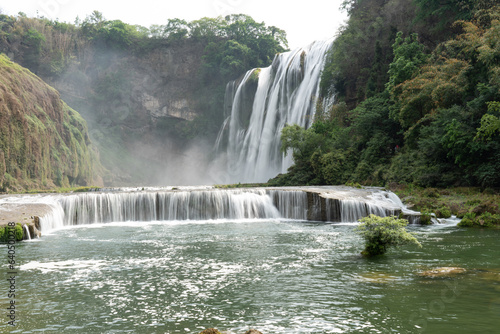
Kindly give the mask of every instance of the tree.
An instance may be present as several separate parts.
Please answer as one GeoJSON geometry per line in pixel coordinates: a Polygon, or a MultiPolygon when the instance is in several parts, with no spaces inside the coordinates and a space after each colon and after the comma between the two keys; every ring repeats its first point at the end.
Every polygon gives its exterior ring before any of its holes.
{"type": "Polygon", "coordinates": [[[484,114],[481,119],[481,126],[477,129],[477,133],[475,139],[478,140],[490,141],[495,136],[496,132],[500,132],[500,118],[492,114],[495,112],[500,114],[500,102],[493,101],[488,103],[488,114],[484,114]]]}
{"type": "Polygon", "coordinates": [[[410,36],[403,39],[403,32],[399,31],[397,34],[394,44],[392,44],[394,56],[393,62],[389,66],[389,81],[386,85],[391,94],[398,85],[414,77],[419,72],[419,68],[426,62],[428,56],[424,53],[425,47],[418,40],[418,34],[411,34],[410,36]]]}
{"type": "Polygon", "coordinates": [[[405,227],[408,223],[408,221],[404,219],[398,219],[394,216],[388,217],[380,217],[372,214],[372,215],[360,219],[361,224],[356,228],[356,232],[362,236],[365,240],[365,249],[361,252],[365,256],[374,256],[384,254],[389,246],[399,246],[409,244],[413,244],[421,247],[421,245],[414,235],[408,232],[405,227]]]}
{"type": "Polygon", "coordinates": [[[162,37],[167,38],[169,41],[180,40],[186,37],[188,33],[189,29],[188,23],[184,20],[180,19],[169,19],[168,23],[164,28],[163,32],[162,37]]]}

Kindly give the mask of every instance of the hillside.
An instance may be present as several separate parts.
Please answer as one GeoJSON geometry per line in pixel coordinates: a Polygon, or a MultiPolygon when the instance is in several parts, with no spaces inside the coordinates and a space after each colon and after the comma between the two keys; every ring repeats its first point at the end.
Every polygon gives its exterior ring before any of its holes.
{"type": "Polygon", "coordinates": [[[58,92],[28,70],[9,60],[3,53],[0,57],[0,191],[18,191],[36,188],[51,188],[58,186],[100,184],[99,174],[101,170],[97,152],[89,140],[86,123],[79,114],[62,101],[58,92]]]}
{"type": "Polygon", "coordinates": [[[284,129],[282,134],[283,150],[292,149],[295,163],[288,173],[273,180],[272,184],[341,184],[352,182],[367,185],[387,186],[392,183],[431,187],[471,186],[485,188],[500,188],[500,50],[499,46],[500,12],[497,1],[487,0],[476,1],[464,0],[443,3],[425,0],[390,0],[358,1],[353,0],[344,2],[351,16],[333,44],[321,81],[322,93],[326,96],[335,95],[335,105],[321,106],[312,127],[306,130],[293,126],[284,129]]]}

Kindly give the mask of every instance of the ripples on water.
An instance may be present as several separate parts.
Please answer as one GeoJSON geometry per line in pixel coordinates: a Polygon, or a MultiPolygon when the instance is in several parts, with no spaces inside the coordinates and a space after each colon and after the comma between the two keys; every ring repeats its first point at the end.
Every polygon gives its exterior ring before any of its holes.
{"type": "Polygon", "coordinates": [[[210,326],[240,334],[252,327],[266,333],[455,333],[492,332],[500,325],[500,252],[497,245],[499,231],[464,230],[451,225],[412,228],[424,245],[422,249],[407,247],[376,259],[361,258],[362,241],[353,231],[355,224],[322,224],[277,220],[247,220],[234,222],[222,221],[198,221],[106,224],[74,227],[57,231],[38,240],[18,244],[17,256],[22,266],[19,274],[18,315],[18,332],[33,333],[42,331],[72,333],[196,333],[210,326]],[[446,279],[427,279],[416,275],[421,271],[438,266],[460,266],[468,269],[468,274],[446,279]]]}

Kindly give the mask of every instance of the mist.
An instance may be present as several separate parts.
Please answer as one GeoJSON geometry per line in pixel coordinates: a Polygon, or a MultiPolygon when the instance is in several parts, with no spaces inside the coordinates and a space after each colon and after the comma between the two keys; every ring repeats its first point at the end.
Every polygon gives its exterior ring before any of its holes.
{"type": "Polygon", "coordinates": [[[225,184],[227,180],[227,174],[223,159],[213,159],[213,143],[206,139],[196,139],[187,145],[180,147],[176,147],[174,142],[167,142],[160,146],[153,146],[136,142],[130,151],[132,155],[136,157],[135,166],[133,173],[137,177],[125,184],[129,186],[184,186],[225,184]]]}

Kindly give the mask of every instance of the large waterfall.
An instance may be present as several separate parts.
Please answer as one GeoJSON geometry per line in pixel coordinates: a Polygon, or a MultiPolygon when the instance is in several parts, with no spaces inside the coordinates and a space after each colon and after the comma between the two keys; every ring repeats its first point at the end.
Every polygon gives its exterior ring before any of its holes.
{"type": "Polygon", "coordinates": [[[280,151],[280,137],[282,128],[287,124],[296,124],[307,128],[312,122],[316,106],[321,72],[323,68],[326,53],[330,48],[333,40],[312,43],[307,47],[280,54],[276,56],[271,66],[259,69],[254,69],[246,73],[243,79],[229,83],[226,88],[225,109],[228,115],[219,134],[216,145],[218,152],[226,152],[225,156],[227,169],[225,183],[240,182],[264,182],[280,173],[285,172],[292,163],[291,157],[285,157],[280,151]],[[224,144],[225,150],[220,149],[224,144]]]}
{"type": "Polygon", "coordinates": [[[249,219],[290,219],[338,222],[355,222],[360,218],[373,213],[380,216],[399,215],[404,210],[395,194],[378,188],[358,189],[339,186],[335,187],[295,187],[273,188],[219,189],[208,188],[198,189],[165,189],[143,190],[117,189],[100,192],[80,193],[61,195],[48,195],[22,199],[27,203],[45,203],[50,209],[40,219],[42,232],[67,226],[129,221],[163,221],[228,219],[232,220],[249,219]]]}

